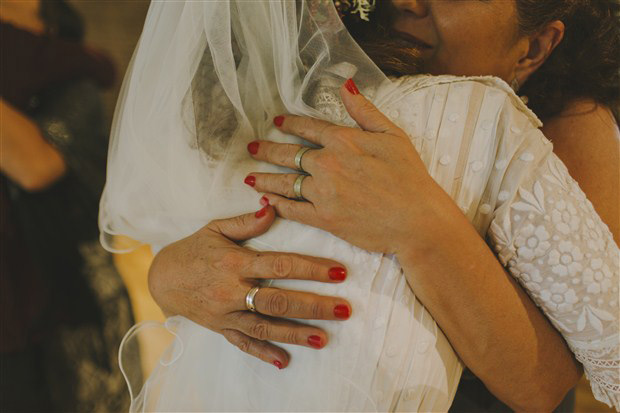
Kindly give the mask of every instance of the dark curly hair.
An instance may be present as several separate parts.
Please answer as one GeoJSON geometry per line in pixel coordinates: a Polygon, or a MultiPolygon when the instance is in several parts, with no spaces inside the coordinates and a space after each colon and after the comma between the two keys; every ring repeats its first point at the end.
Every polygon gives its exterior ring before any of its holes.
{"type": "Polygon", "coordinates": [[[560,19],[566,26],[564,38],[547,60],[526,82],[520,92],[528,96],[530,107],[543,119],[555,116],[564,110],[568,102],[580,98],[589,98],[610,108],[618,121],[618,108],[620,96],[620,3],[616,0],[517,0],[520,32],[525,35],[533,34],[552,21],[560,19]]]}
{"type": "MultiPolygon", "coordinates": [[[[591,99],[610,108],[617,121],[620,102],[620,0],[515,0],[517,6],[519,35],[532,35],[553,21],[560,19],[566,26],[564,38],[541,67],[528,80],[519,92],[529,97],[529,105],[536,114],[544,120],[562,112],[571,101],[581,98],[591,99]]],[[[367,53],[386,74],[397,76],[420,73],[422,66],[418,51],[391,33],[392,6],[388,0],[377,1],[377,6],[369,22],[363,21],[356,15],[344,14],[343,21],[353,36],[367,53]]]]}

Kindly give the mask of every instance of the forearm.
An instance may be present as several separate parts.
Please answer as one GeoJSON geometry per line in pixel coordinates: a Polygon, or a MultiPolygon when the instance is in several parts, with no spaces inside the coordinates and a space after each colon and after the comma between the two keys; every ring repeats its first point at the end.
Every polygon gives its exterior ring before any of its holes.
{"type": "Polygon", "coordinates": [[[425,232],[425,240],[416,239],[408,249],[403,249],[398,255],[409,283],[419,299],[429,310],[463,361],[497,397],[516,410],[550,410],[558,403],[569,389],[575,385],[581,375],[581,369],[562,338],[526,294],[506,272],[480,236],[452,202],[444,202],[436,207],[427,221],[434,229],[425,232]]]}
{"type": "Polygon", "coordinates": [[[60,153],[50,144],[45,140],[36,124],[2,99],[0,103],[0,112],[2,121],[1,136],[0,170],[24,189],[32,191],[40,190],[50,185],[64,175],[66,169],[66,165],[60,153]]]}

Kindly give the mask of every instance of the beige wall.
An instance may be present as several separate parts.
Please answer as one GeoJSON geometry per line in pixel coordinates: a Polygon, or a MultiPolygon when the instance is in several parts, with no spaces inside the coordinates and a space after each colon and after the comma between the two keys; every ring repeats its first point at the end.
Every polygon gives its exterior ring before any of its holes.
{"type": "Polygon", "coordinates": [[[117,72],[116,83],[112,89],[105,91],[103,95],[107,119],[111,121],[116,101],[124,75],[141,32],[150,0],[124,0],[119,1],[105,0],[90,0],[86,1],[76,0],[67,1],[74,6],[84,18],[86,26],[86,42],[90,45],[107,51],[116,64],[117,72]]]}

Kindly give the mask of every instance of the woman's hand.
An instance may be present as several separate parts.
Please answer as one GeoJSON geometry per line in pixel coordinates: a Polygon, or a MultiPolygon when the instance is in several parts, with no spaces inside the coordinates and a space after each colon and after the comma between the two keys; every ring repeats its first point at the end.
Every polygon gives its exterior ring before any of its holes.
{"type": "MultiPolygon", "coordinates": [[[[342,99],[350,115],[362,129],[338,126],[323,120],[290,115],[275,118],[274,122],[282,132],[298,136],[323,147],[306,152],[302,159],[302,166],[310,175],[302,181],[301,193],[308,202],[295,202],[294,184],[299,174],[276,174],[252,173],[245,181],[256,190],[267,193],[263,200],[274,206],[280,216],[323,229],[364,249],[389,253],[397,253],[404,248],[411,249],[412,235],[431,230],[429,217],[435,212],[441,189],[432,179],[406,133],[395,125],[358,92],[350,79],[341,90],[342,99]]],[[[295,169],[295,155],[302,146],[265,141],[254,141],[247,148],[255,159],[295,169]]]]}
{"type": "Polygon", "coordinates": [[[305,346],[317,349],[324,347],[328,340],[326,333],[321,329],[286,320],[281,317],[308,319],[339,320],[347,319],[351,312],[350,304],[344,299],[266,287],[260,288],[255,297],[256,313],[248,311],[245,302],[246,294],[263,279],[300,279],[331,283],[342,282],[346,277],[346,269],[340,264],[331,260],[286,253],[259,252],[240,247],[237,242],[257,236],[267,231],[275,219],[275,212],[272,207],[265,207],[256,213],[248,214],[228,219],[213,221],[194,234],[166,247],[156,255],[149,273],[149,286],[152,295],[167,316],[180,314],[224,336],[243,351],[280,368],[286,367],[289,362],[288,354],[282,349],[272,344],[268,340],[305,346]]]}
{"type": "Polygon", "coordinates": [[[0,171],[20,186],[23,190],[34,192],[46,189],[60,179],[67,172],[67,166],[60,152],[44,138],[37,124],[3,99],[0,99],[0,116],[3,120],[2,143],[2,153],[0,157],[0,171]]]}

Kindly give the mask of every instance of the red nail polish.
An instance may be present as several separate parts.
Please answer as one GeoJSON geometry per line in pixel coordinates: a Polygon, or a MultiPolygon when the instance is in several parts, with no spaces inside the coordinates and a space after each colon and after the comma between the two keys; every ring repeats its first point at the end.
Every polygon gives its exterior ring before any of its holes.
{"type": "Polygon", "coordinates": [[[265,196],[263,196],[260,200],[260,204],[263,206],[268,206],[269,204],[269,199],[265,196]]]}
{"type": "Polygon", "coordinates": [[[334,309],[334,314],[336,318],[343,319],[348,319],[350,316],[350,311],[347,305],[337,305],[334,309]]]}
{"type": "Polygon", "coordinates": [[[256,212],[255,215],[256,218],[260,218],[266,215],[267,207],[263,207],[263,208],[256,212]]]}
{"type": "Polygon", "coordinates": [[[245,178],[244,183],[252,187],[254,187],[256,182],[256,178],[254,176],[250,175],[245,178]]]}
{"type": "Polygon", "coordinates": [[[276,116],[273,120],[274,125],[277,127],[281,127],[284,121],[284,116],[280,115],[278,116],[276,116]]]}
{"type": "Polygon", "coordinates": [[[338,281],[342,281],[346,279],[347,273],[345,268],[339,267],[334,267],[329,269],[328,274],[330,279],[338,281]]]}
{"type": "Polygon", "coordinates": [[[256,141],[250,142],[247,147],[247,148],[250,154],[254,155],[257,154],[259,147],[259,142],[256,141]]]}
{"type": "Polygon", "coordinates": [[[273,363],[278,369],[282,369],[283,367],[282,363],[278,360],[274,360],[276,361],[273,361],[273,363]]]}
{"type": "Polygon", "coordinates": [[[349,78],[345,83],[345,86],[346,88],[351,94],[356,95],[360,94],[360,93],[353,80],[354,79],[349,78]]]}
{"type": "Polygon", "coordinates": [[[309,336],[307,340],[308,344],[314,348],[319,349],[323,347],[322,341],[320,337],[321,336],[313,335],[311,336],[309,336]]]}

